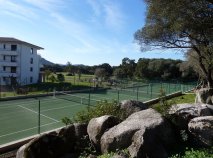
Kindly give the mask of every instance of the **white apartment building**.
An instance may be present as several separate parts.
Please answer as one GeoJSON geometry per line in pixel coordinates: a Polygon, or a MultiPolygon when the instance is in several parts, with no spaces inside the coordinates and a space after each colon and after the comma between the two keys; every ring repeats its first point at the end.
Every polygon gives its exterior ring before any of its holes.
{"type": "Polygon", "coordinates": [[[0,37],[0,85],[9,85],[17,83],[21,85],[25,85],[35,83],[39,82],[40,63],[40,55],[37,54],[37,51],[43,49],[41,47],[31,44],[27,42],[23,41],[13,38],[4,37],[0,37]]]}

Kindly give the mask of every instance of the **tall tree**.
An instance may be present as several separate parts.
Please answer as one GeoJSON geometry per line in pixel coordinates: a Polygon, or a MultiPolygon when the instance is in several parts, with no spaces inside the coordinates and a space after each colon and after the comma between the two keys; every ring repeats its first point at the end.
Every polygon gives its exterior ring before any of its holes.
{"type": "Polygon", "coordinates": [[[197,64],[202,72],[204,81],[205,79],[208,87],[213,88],[213,4],[212,0],[154,0],[145,0],[147,4],[147,12],[146,23],[144,27],[143,27],[135,33],[135,38],[137,42],[141,45],[141,49],[164,48],[185,49],[189,49],[193,50],[198,58],[197,64]]]}

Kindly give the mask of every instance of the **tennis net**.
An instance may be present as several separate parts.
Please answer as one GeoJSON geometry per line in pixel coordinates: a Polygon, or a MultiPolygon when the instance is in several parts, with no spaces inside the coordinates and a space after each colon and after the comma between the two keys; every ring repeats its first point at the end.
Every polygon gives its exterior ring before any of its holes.
{"type": "Polygon", "coordinates": [[[89,94],[88,93],[88,97],[76,95],[68,93],[57,91],[54,93],[54,97],[58,99],[61,99],[69,101],[78,103],[86,105],[96,105],[97,102],[100,102],[100,100],[91,99],[89,94]]]}

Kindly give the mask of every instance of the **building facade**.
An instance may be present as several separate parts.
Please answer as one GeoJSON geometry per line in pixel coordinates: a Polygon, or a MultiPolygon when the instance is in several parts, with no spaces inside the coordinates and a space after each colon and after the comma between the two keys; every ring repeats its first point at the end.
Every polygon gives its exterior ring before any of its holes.
{"type": "Polygon", "coordinates": [[[42,49],[44,49],[40,47],[14,38],[0,37],[0,85],[13,85],[15,84],[24,85],[36,83],[39,81],[40,63],[40,55],[38,55],[37,51],[42,49]]]}

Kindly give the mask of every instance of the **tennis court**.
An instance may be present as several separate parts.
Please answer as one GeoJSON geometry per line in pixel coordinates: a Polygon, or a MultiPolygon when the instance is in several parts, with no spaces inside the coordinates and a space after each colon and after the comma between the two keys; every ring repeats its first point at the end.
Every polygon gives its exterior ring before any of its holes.
{"type": "Polygon", "coordinates": [[[110,101],[115,100],[119,101],[128,99],[144,101],[159,97],[160,92],[160,88],[164,88],[167,94],[180,90],[181,86],[176,85],[176,89],[174,85],[167,85],[167,90],[165,85],[154,84],[152,85],[144,85],[136,87],[130,87],[123,89],[100,89],[93,91],[87,91],[77,92],[69,94],[61,92],[57,92],[50,96],[33,98],[12,100],[8,101],[0,101],[0,145],[7,143],[40,133],[64,126],[64,125],[60,120],[65,117],[71,118],[78,112],[85,109],[89,106],[95,105],[97,101],[106,100],[110,101]]]}

